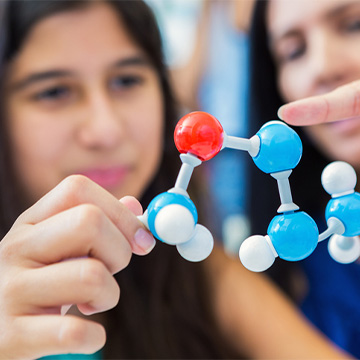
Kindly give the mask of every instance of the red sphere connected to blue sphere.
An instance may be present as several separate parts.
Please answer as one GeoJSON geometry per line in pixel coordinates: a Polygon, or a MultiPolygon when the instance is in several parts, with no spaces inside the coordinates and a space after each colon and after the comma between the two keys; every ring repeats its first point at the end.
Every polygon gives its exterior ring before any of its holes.
{"type": "Polygon", "coordinates": [[[202,161],[206,161],[214,157],[222,148],[224,137],[224,131],[219,121],[213,116],[205,112],[198,111],[194,112],[191,112],[180,119],[175,129],[174,134],[175,145],[180,153],[189,153],[196,156],[202,161]]]}

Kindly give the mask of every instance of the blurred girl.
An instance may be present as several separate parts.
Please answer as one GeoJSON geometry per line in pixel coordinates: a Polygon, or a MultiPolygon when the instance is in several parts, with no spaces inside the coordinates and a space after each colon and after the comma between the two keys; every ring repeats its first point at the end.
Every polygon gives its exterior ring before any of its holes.
{"type": "MultiPolygon", "coordinates": [[[[273,0],[269,1],[257,1],[251,35],[252,53],[252,81],[251,106],[253,133],[265,122],[274,118],[279,107],[286,102],[298,100],[311,96],[324,94],[340,86],[360,78],[360,2],[340,0],[322,1],[294,1],[273,0]]],[[[307,317],[334,342],[357,357],[360,357],[359,330],[360,311],[358,305],[360,298],[360,269],[358,264],[341,265],[332,260],[327,251],[327,241],[323,241],[308,258],[298,263],[277,261],[269,272],[277,281],[295,300],[307,317]]],[[[303,210],[313,216],[322,231],[326,225],[324,213],[329,196],[322,188],[320,180],[322,170],[329,161],[336,160],[348,161],[359,173],[360,169],[360,122],[358,116],[347,121],[322,124],[296,129],[303,141],[304,151],[302,159],[290,179],[294,201],[303,210]]],[[[279,204],[275,181],[253,169],[252,182],[253,186],[251,208],[253,233],[264,233],[279,204]]],[[[282,108],[280,114],[284,119],[297,124],[308,124],[319,122],[327,116],[334,119],[332,103],[326,108],[325,101],[332,96],[320,98],[322,107],[312,108],[305,102],[296,116],[296,104],[282,108]]]]}
{"type": "Polygon", "coordinates": [[[162,58],[159,34],[151,12],[141,1],[26,1],[4,2],[1,36],[1,178],[1,229],[3,238],[0,244],[0,357],[25,359],[54,354],[74,353],[93,354],[99,358],[192,358],[341,357],[342,353],[333,347],[299,315],[277,290],[260,276],[245,271],[238,260],[231,260],[219,248],[204,262],[196,264],[182,260],[174,247],[156,243],[136,217],[142,213],[141,205],[134,197],[141,198],[144,208],[155,195],[173,186],[179,163],[175,160],[171,134],[176,114],[162,58]],[[74,304],[69,314],[61,317],[61,308],[74,304]]]}

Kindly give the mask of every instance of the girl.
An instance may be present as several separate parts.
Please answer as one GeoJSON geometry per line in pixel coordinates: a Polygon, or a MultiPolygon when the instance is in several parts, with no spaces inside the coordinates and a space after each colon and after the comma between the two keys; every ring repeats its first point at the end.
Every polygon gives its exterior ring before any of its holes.
{"type": "Polygon", "coordinates": [[[158,31],[152,15],[142,1],[3,1],[1,71],[1,227],[3,239],[0,244],[0,358],[34,358],[50,354],[82,353],[104,358],[189,358],[341,357],[342,353],[332,346],[298,314],[278,290],[262,277],[245,270],[237,259],[230,259],[218,248],[206,261],[196,264],[182,260],[174,247],[157,244],[135,216],[143,213],[140,204],[134,197],[141,198],[144,208],[155,195],[173,186],[179,165],[173,155],[172,133],[175,110],[162,57],[158,31]],[[61,316],[61,308],[75,304],[66,316],[61,316]]]}
{"type": "MultiPolygon", "coordinates": [[[[326,226],[324,212],[329,195],[322,189],[320,179],[322,170],[329,161],[336,160],[348,161],[359,173],[360,169],[360,129],[358,99],[358,91],[354,83],[330,95],[319,97],[311,102],[299,100],[314,95],[323,94],[360,78],[360,2],[340,0],[322,1],[293,1],[272,0],[257,2],[251,35],[252,53],[252,90],[251,123],[256,130],[263,122],[273,119],[279,107],[286,102],[298,100],[295,104],[288,105],[280,110],[279,115],[293,124],[309,124],[324,121],[326,116],[332,120],[356,115],[344,110],[352,103],[351,112],[357,113],[357,117],[347,121],[323,124],[297,129],[303,141],[304,153],[290,180],[295,203],[314,218],[322,230],[326,226]],[[343,116],[335,107],[343,109],[343,116]]],[[[360,269],[358,264],[341,265],[332,260],[327,251],[327,241],[323,241],[308,258],[298,263],[277,261],[270,271],[271,275],[292,297],[307,317],[334,342],[357,357],[360,357],[359,330],[360,311],[358,305],[360,298],[359,284],[360,269]]],[[[268,177],[253,171],[252,178],[253,189],[251,206],[253,233],[264,233],[278,206],[276,183],[268,177]],[[253,202],[261,197],[261,206],[253,202]]]]}

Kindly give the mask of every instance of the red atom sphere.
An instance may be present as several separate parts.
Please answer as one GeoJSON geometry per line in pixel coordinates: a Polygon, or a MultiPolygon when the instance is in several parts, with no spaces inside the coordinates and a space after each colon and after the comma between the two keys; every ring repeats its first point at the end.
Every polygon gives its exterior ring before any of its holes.
{"type": "Polygon", "coordinates": [[[182,117],[177,124],[174,133],[175,145],[180,153],[189,153],[196,156],[202,161],[206,161],[214,157],[222,148],[224,136],[224,131],[219,121],[213,116],[205,112],[199,111],[192,112],[182,117]]]}

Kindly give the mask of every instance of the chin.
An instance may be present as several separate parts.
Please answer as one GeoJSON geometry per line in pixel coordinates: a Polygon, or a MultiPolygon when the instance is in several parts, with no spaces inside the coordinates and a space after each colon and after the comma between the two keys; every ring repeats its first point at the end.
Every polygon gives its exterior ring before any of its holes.
{"type": "Polygon", "coordinates": [[[332,158],[335,160],[344,161],[348,163],[354,167],[357,173],[360,173],[360,147],[356,149],[351,149],[351,153],[349,153],[348,149],[344,149],[341,151],[342,149],[338,149],[332,158]]]}
{"type": "Polygon", "coordinates": [[[360,160],[359,158],[355,159],[349,158],[351,159],[346,159],[342,160],[345,161],[349,163],[349,164],[353,166],[357,174],[360,174],[360,160]]]}

